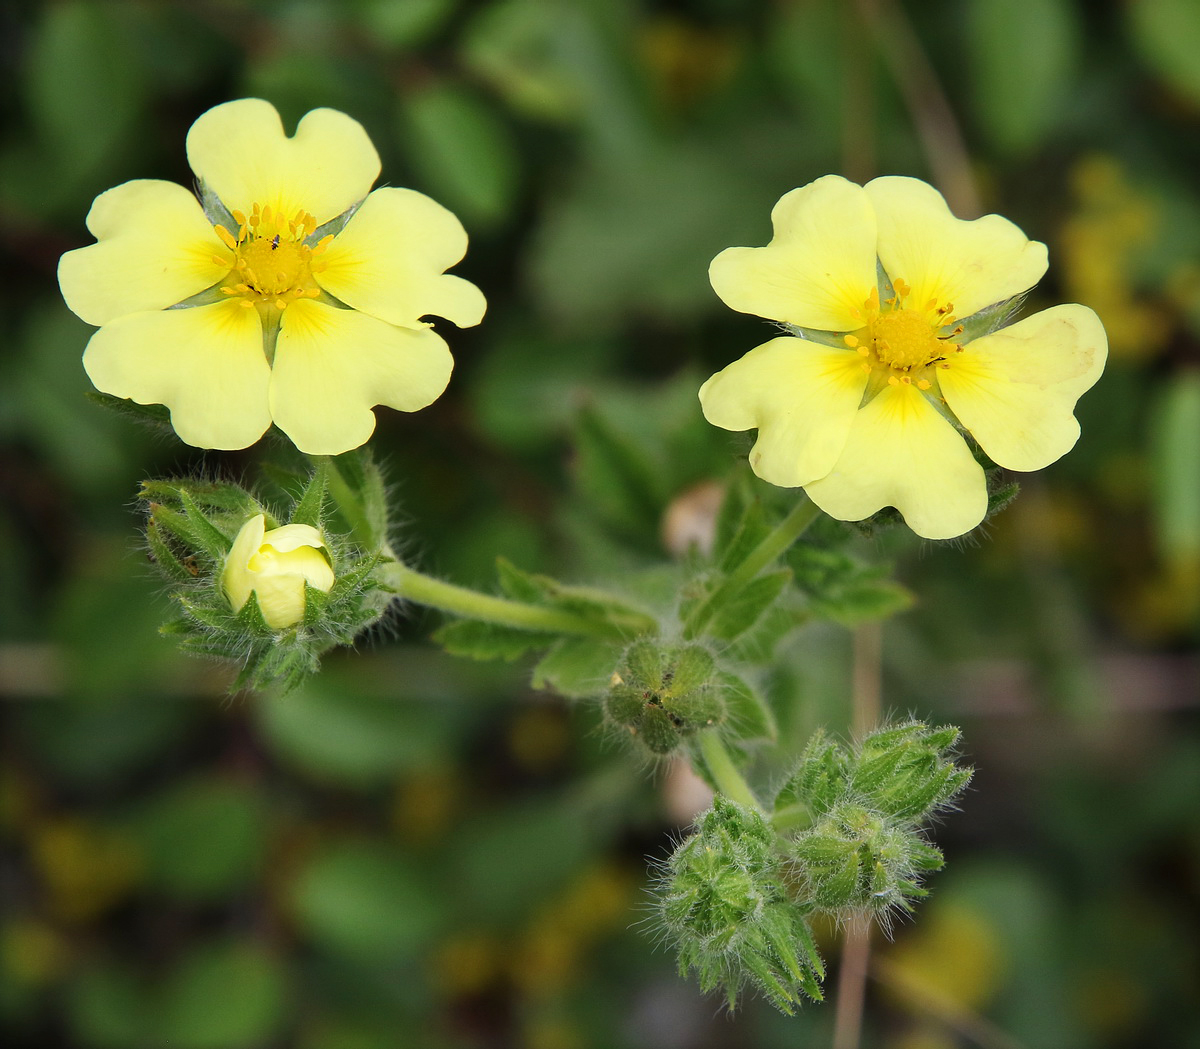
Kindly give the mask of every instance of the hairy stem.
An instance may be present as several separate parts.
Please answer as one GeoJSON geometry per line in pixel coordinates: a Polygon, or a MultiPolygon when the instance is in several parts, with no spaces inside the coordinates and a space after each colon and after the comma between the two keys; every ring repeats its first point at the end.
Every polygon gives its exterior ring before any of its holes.
{"type": "Polygon", "coordinates": [[[746,808],[761,812],[763,808],[734,764],[718,733],[711,731],[699,733],[699,746],[706,764],[721,793],[746,808]]]}
{"type": "MultiPolygon", "coordinates": [[[[611,624],[587,619],[562,610],[524,603],[483,593],[439,580],[414,570],[395,560],[384,564],[379,571],[387,585],[399,596],[410,601],[463,617],[523,629],[581,636],[619,639],[626,635],[619,628],[611,624]]],[[[647,630],[653,629],[653,621],[647,617],[647,630]]]]}

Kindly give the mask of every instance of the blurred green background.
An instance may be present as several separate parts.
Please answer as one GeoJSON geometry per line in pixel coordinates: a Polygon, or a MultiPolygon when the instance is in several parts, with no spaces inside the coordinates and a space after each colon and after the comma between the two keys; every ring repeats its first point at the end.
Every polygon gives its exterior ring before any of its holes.
{"type": "MultiPolygon", "coordinates": [[[[292,696],[225,699],[223,669],[180,657],[155,633],[167,603],[138,543],[134,493],[141,477],[185,472],[253,479],[258,453],[202,453],[137,429],[88,402],[80,355],[90,330],[63,307],[54,282],[58,255],[90,241],[82,223],[93,196],[131,177],[192,182],[182,149],[187,128],[211,104],[254,94],[275,103],[290,126],[311,107],[335,106],[363,122],[381,152],[386,183],[417,187],[458,212],[473,240],[460,272],[486,291],[491,309],[481,328],[448,334],[458,365],[447,395],[415,417],[382,410],[374,446],[408,519],[401,545],[420,566],[465,584],[488,585],[496,555],[579,582],[664,558],[658,524],[673,499],[731,471],[747,442],[704,425],[694,394],[700,380],[770,336],[770,325],[725,309],[706,284],[707,261],[726,245],[766,243],[772,202],[820,174],[911,174],[935,181],[959,211],[1000,211],[1051,248],[1051,268],[1030,306],[1079,300],[1100,312],[1112,340],[1109,370],[1080,406],[1083,440],[976,539],[928,545],[898,531],[862,546],[866,556],[893,559],[920,603],[883,628],[884,706],[962,725],[977,777],[961,808],[935,830],[949,861],[928,902],[875,950],[863,1044],[890,1048],[1200,1046],[1200,674],[1196,651],[1200,599],[1200,5],[1194,0],[351,0],[8,3],[0,14],[0,242],[4,248],[0,364],[0,893],[0,1028],[5,1046],[95,1049],[386,1049],[779,1047],[828,1044],[830,1006],[788,1021],[754,1000],[732,1022],[683,980],[648,928],[647,858],[662,860],[688,821],[689,787],[677,770],[650,767],[599,731],[596,711],[528,690],[526,667],[455,662],[426,641],[438,618],[409,609],[292,696]],[[628,470],[612,469],[613,439],[629,449],[628,470]]],[[[854,638],[827,626],[782,645],[771,679],[789,746],[820,724],[846,730],[854,638]]]]}

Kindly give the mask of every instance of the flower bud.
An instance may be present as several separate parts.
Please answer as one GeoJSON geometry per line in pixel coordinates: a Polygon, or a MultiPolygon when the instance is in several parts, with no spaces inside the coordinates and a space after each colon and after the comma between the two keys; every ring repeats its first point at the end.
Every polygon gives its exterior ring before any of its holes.
{"type": "Polygon", "coordinates": [[[715,685],[716,667],[710,652],[698,645],[664,646],[650,639],[634,642],[626,652],[619,670],[613,675],[610,690],[605,700],[605,711],[612,721],[625,727],[655,755],[665,755],[679,747],[685,738],[697,730],[720,723],[726,717],[724,700],[715,685]]]}
{"type": "Polygon", "coordinates": [[[264,514],[256,514],[243,525],[225,561],[221,577],[222,588],[235,612],[240,611],[254,591],[264,620],[272,629],[280,630],[295,625],[304,617],[306,584],[328,594],[336,578],[324,551],[325,544],[316,528],[305,524],[291,524],[266,531],[264,514]]]}
{"type": "Polygon", "coordinates": [[[762,815],[717,795],[712,809],[699,818],[696,833],[680,845],[669,861],[660,891],[660,916],[678,950],[680,973],[695,969],[703,990],[723,989],[732,1008],[743,983],[750,982],[784,1012],[791,1013],[805,996],[820,1001],[824,969],[806,922],[807,909],[791,899],[785,865],[777,850],[777,837],[762,815]]]}

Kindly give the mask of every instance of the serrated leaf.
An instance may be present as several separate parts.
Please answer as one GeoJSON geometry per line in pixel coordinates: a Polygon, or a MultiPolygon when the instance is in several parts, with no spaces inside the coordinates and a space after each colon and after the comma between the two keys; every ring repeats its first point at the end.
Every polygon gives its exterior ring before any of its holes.
{"type": "Polygon", "coordinates": [[[771,531],[772,523],[768,520],[761,502],[757,499],[746,504],[736,524],[724,545],[719,549],[720,559],[718,565],[722,572],[729,572],[737,568],[771,531]]]}
{"type": "Polygon", "coordinates": [[[718,685],[727,710],[726,729],[733,738],[749,742],[765,741],[772,742],[777,738],[777,723],[773,712],[763,696],[743,679],[729,672],[723,672],[718,675],[718,685]]]}
{"type": "Polygon", "coordinates": [[[878,581],[865,581],[850,585],[834,597],[811,602],[814,613],[848,627],[871,621],[881,620],[912,607],[916,596],[901,584],[888,580],[878,581]]]}
{"type": "Polygon", "coordinates": [[[497,556],[496,563],[498,579],[502,592],[511,599],[528,603],[540,603],[547,593],[542,581],[546,578],[533,575],[518,568],[506,558],[497,556]]]}
{"type": "Polygon", "coordinates": [[[533,669],[532,686],[538,689],[549,689],[569,698],[581,698],[598,695],[607,689],[613,672],[619,663],[622,647],[620,643],[603,641],[587,638],[567,638],[558,641],[533,669]]]}
{"type": "Polygon", "coordinates": [[[447,623],[434,633],[433,639],[452,655],[481,661],[496,660],[512,661],[531,650],[549,647],[558,639],[558,635],[538,632],[472,620],[458,620],[447,623]]]}
{"type": "Polygon", "coordinates": [[[731,592],[724,592],[720,589],[716,592],[713,612],[708,621],[707,632],[715,637],[727,640],[733,640],[752,627],[763,613],[776,601],[793,578],[792,570],[787,568],[756,577],[743,587],[731,592]]]}

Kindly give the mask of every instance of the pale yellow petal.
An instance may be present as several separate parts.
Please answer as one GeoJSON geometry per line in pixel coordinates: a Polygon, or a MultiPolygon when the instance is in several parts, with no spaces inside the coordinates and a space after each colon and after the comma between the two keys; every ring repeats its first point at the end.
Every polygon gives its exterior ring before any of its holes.
{"type": "Polygon", "coordinates": [[[187,155],[194,173],[227,207],[249,214],[255,202],[291,218],[300,208],[312,214],[320,225],[339,215],[366,196],[380,172],[380,159],[363,126],[347,115],[331,109],[316,109],[303,116],[293,137],[286,137],[279,114],[271,104],[259,99],[243,99],[213,107],[196,120],[187,136],[187,155]]]}
{"type": "Polygon", "coordinates": [[[383,404],[407,412],[425,407],[441,394],[448,382],[454,362],[444,341],[430,328],[411,329],[395,326],[353,310],[340,309],[304,299],[287,307],[279,336],[271,383],[271,407],[273,419],[301,451],[311,454],[338,454],[361,445],[370,437],[375,425],[373,405],[383,404]]]}
{"type": "Polygon", "coordinates": [[[797,338],[781,337],[762,345],[708,379],[699,392],[704,416],[713,424],[729,430],[758,429],[758,437],[749,457],[754,472],[766,481],[785,488],[805,485],[829,472],[840,454],[868,381],[859,356],[854,352],[832,348],[797,338]]]}
{"type": "Polygon", "coordinates": [[[1010,469],[1028,472],[1046,467],[1071,449],[1079,436],[1079,426],[1072,413],[1078,398],[1098,380],[1107,358],[1107,338],[1097,315],[1085,306],[1069,304],[1053,307],[967,345],[939,375],[941,389],[949,407],[995,463],[1010,469]]]}
{"type": "Polygon", "coordinates": [[[959,220],[950,211],[943,197],[932,186],[913,178],[890,176],[873,180],[864,187],[877,214],[879,259],[891,279],[902,279],[913,288],[908,304],[920,309],[933,299],[941,306],[952,304],[954,314],[961,319],[1033,288],[1047,270],[1046,245],[1028,239],[1016,225],[995,214],[972,220],[959,220]]]}
{"type": "Polygon", "coordinates": [[[772,211],[774,237],[768,245],[760,248],[738,247],[725,250],[711,262],[709,273],[712,286],[725,303],[735,310],[808,328],[829,331],[851,331],[863,326],[862,306],[877,282],[876,227],[872,206],[861,187],[831,174],[784,195],[772,211]]]}
{"type": "Polygon", "coordinates": [[[264,541],[280,552],[290,552],[302,547],[322,548],[324,544],[319,531],[311,525],[303,524],[288,524],[276,528],[265,534],[264,541]]]}
{"type": "Polygon", "coordinates": [[[317,282],[329,293],[354,308],[393,324],[416,327],[422,317],[433,315],[449,319],[463,328],[480,322],[487,306],[481,292],[470,282],[443,272],[463,258],[468,238],[459,220],[448,210],[425,195],[409,189],[385,188],[372,192],[318,260],[317,282]]]}
{"type": "Polygon", "coordinates": [[[130,314],[102,327],[89,341],[82,363],[97,390],[144,404],[159,403],[170,407],[172,424],[181,441],[200,448],[239,449],[254,443],[270,425],[268,394],[270,369],[264,355],[262,329],[257,310],[241,308],[236,302],[222,302],[207,306],[130,314]]]}
{"type": "Polygon", "coordinates": [[[250,518],[241,528],[226,558],[221,578],[222,587],[234,611],[241,611],[254,587],[254,580],[248,569],[249,560],[259,551],[265,532],[265,518],[262,513],[250,518]]]}
{"type": "Polygon", "coordinates": [[[806,486],[806,492],[823,511],[840,520],[861,520],[890,505],[899,510],[914,533],[929,539],[948,539],[968,532],[982,521],[988,505],[984,472],[975,461],[963,438],[912,384],[885,387],[858,412],[841,455],[829,474],[806,486]]]}
{"type": "Polygon", "coordinates": [[[119,185],[96,198],[88,215],[86,224],[99,243],[65,253],[59,261],[58,274],[61,290],[68,307],[89,324],[100,326],[126,314],[169,307],[218,283],[232,267],[232,255],[217,238],[193,194],[177,184],[158,180],[136,180],[119,185]]]}

